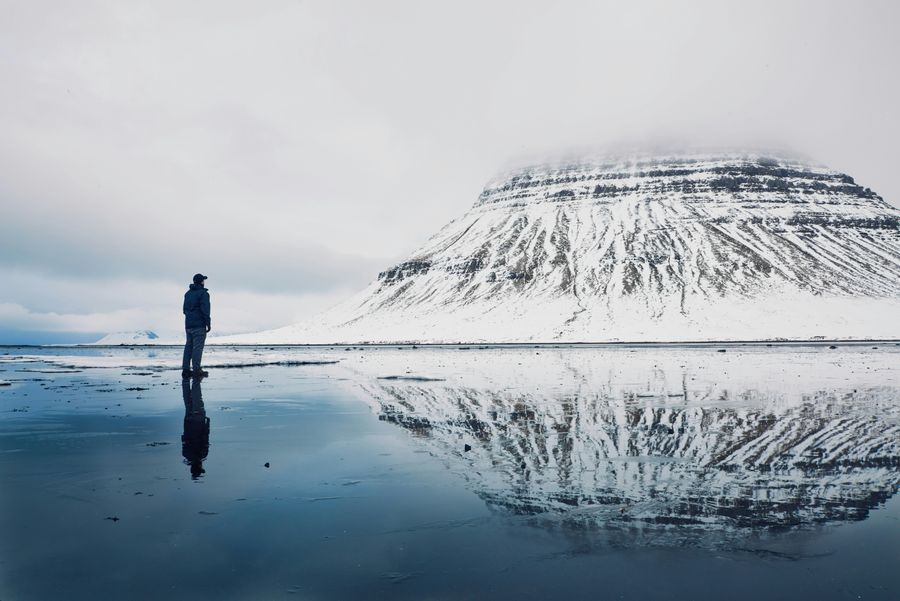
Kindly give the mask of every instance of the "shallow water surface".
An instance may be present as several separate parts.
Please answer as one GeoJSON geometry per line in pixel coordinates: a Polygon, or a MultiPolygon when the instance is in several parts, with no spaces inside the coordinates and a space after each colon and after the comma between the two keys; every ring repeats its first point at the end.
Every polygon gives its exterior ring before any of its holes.
{"type": "Polygon", "coordinates": [[[861,345],[595,348],[210,348],[206,360],[211,377],[198,382],[179,378],[180,349],[0,348],[0,430],[0,599],[372,599],[899,599],[900,542],[900,346],[861,345]]]}

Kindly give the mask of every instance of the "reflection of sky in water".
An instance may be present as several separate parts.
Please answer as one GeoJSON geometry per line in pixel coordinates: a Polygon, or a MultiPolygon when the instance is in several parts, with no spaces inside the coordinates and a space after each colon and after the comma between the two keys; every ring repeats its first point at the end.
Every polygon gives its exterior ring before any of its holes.
{"type": "MultiPolygon", "coordinates": [[[[220,369],[196,388],[165,369],[178,351],[101,351],[114,362],[95,369],[66,357],[35,363],[0,361],[0,378],[14,383],[0,390],[0,527],[0,598],[327,598],[509,598],[588,597],[599,589],[612,598],[719,598],[794,597],[896,599],[898,541],[898,348],[813,349],[694,350],[644,349],[470,351],[444,350],[293,351],[294,358],[339,359],[338,365],[220,369]]],[[[268,360],[285,351],[251,351],[245,356],[268,360]]],[[[246,355],[221,349],[209,355],[223,359],[246,355]]]]}

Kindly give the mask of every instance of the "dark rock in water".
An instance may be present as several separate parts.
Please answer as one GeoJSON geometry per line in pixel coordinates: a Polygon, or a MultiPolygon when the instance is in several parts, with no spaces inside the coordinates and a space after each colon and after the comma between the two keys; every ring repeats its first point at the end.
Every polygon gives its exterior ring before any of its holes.
{"type": "Polygon", "coordinates": [[[424,382],[439,381],[445,381],[445,378],[434,378],[422,376],[408,376],[393,375],[389,376],[384,376],[377,378],[381,380],[406,381],[424,382]]]}
{"type": "Polygon", "coordinates": [[[294,367],[297,366],[323,365],[337,364],[338,360],[285,360],[283,361],[229,363],[215,365],[216,369],[236,369],[256,367],[269,366],[294,367]]]}
{"type": "Polygon", "coordinates": [[[268,462],[267,461],[264,465],[265,468],[269,468],[270,467],[270,463],[268,462]]]}
{"type": "Polygon", "coordinates": [[[464,447],[464,452],[468,452],[471,451],[472,447],[468,444],[465,444],[464,447]]]}

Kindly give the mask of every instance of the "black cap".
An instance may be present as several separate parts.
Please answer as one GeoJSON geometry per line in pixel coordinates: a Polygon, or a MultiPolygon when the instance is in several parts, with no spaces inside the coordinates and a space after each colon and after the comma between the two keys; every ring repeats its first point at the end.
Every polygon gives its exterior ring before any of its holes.
{"type": "Polygon", "coordinates": [[[193,281],[196,285],[200,283],[204,280],[208,279],[207,276],[198,273],[193,276],[193,281]]]}

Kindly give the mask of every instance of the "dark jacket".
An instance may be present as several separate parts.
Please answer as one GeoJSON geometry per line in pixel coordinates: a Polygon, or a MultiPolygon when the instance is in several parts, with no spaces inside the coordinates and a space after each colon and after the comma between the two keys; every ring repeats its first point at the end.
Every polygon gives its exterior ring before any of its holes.
{"type": "Polygon", "coordinates": [[[202,327],[211,325],[210,314],[210,298],[207,289],[202,286],[195,284],[191,284],[189,290],[184,294],[183,312],[185,316],[185,328],[190,329],[202,327]]]}

